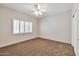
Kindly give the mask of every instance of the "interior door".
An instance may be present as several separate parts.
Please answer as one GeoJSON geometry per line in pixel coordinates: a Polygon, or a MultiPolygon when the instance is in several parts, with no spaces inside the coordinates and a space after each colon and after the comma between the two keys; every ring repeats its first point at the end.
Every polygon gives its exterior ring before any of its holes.
{"type": "Polygon", "coordinates": [[[75,10],[73,15],[72,22],[72,44],[74,47],[74,48],[76,52],[76,47],[77,35],[77,10],[75,10]]]}

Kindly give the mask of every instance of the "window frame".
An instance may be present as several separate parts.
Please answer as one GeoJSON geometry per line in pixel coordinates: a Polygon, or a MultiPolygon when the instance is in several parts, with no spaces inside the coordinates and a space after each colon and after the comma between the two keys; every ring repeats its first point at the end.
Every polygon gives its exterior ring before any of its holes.
{"type": "Polygon", "coordinates": [[[12,28],[11,26],[12,30],[12,34],[14,35],[23,34],[28,34],[33,32],[33,22],[32,21],[26,21],[23,20],[15,19],[16,18],[12,19],[12,28]],[[13,24],[14,20],[18,20],[19,22],[19,32],[18,33],[14,33],[14,22],[13,24]],[[24,23],[24,32],[22,32],[24,33],[20,32],[20,21],[23,21],[24,23]],[[28,24],[28,32],[25,32],[25,23],[27,22],[28,24]],[[29,28],[29,23],[31,22],[32,24],[32,31],[30,33],[29,28]]]}

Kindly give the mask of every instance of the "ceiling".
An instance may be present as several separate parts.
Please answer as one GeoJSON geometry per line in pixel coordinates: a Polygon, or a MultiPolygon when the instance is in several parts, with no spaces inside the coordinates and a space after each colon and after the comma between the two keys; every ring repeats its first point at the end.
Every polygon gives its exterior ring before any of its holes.
{"type": "MultiPolygon", "coordinates": [[[[39,3],[41,7],[42,8],[47,10],[47,11],[43,13],[42,18],[43,16],[54,15],[65,12],[72,9],[73,7],[73,3],[39,3]]],[[[4,4],[0,4],[9,8],[11,8],[24,13],[28,14],[32,16],[35,16],[32,9],[33,9],[34,3],[2,3],[4,4]]]]}

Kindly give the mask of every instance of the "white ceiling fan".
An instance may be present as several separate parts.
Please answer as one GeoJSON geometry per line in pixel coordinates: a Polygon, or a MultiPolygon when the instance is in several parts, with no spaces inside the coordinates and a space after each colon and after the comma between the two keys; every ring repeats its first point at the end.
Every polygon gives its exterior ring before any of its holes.
{"type": "Polygon", "coordinates": [[[42,12],[46,12],[46,10],[42,8],[41,8],[40,4],[35,4],[33,10],[35,15],[37,16],[42,15],[42,12]]]}

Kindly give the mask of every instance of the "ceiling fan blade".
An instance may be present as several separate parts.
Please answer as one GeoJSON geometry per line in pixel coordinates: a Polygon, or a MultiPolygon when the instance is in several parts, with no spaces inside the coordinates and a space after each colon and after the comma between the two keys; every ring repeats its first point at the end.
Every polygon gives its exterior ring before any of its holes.
{"type": "Polygon", "coordinates": [[[35,11],[37,10],[33,8],[33,11],[35,11]]]}
{"type": "Polygon", "coordinates": [[[39,10],[42,12],[46,12],[48,10],[43,9],[39,10]]]}
{"type": "Polygon", "coordinates": [[[38,3],[37,5],[37,9],[39,10],[40,9],[40,5],[38,3]]]}

